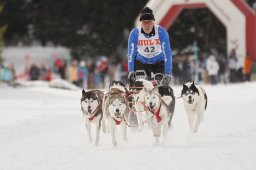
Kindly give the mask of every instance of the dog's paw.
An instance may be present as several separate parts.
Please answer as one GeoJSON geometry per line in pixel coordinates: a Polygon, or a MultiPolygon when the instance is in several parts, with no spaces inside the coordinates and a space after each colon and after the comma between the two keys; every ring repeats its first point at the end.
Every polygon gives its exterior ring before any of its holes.
{"type": "Polygon", "coordinates": [[[198,129],[194,129],[193,132],[193,133],[197,133],[198,131],[198,129]]]}
{"type": "Polygon", "coordinates": [[[153,136],[157,138],[161,137],[160,136],[158,133],[154,133],[153,136]]]}
{"type": "Polygon", "coordinates": [[[117,147],[117,142],[115,142],[117,141],[113,142],[113,146],[116,147],[117,147]]]}

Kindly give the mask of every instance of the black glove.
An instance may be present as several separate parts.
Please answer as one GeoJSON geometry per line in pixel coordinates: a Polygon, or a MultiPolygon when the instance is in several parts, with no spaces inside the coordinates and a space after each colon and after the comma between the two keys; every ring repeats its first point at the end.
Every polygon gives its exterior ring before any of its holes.
{"type": "Polygon", "coordinates": [[[135,83],[136,79],[136,73],[134,72],[130,72],[128,75],[128,77],[129,85],[133,85],[135,83]]]}
{"type": "Polygon", "coordinates": [[[169,85],[169,84],[171,80],[171,75],[169,75],[165,74],[163,78],[163,84],[165,85],[169,85]]]}

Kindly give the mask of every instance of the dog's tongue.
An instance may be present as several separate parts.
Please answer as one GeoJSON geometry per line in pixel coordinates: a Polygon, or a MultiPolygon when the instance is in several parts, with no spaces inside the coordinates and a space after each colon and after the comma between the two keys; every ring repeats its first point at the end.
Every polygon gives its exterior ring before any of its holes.
{"type": "Polygon", "coordinates": [[[157,85],[157,83],[154,79],[154,81],[152,81],[152,85],[155,86],[157,85]]]}
{"type": "Polygon", "coordinates": [[[154,108],[154,106],[150,106],[150,109],[153,110],[154,108]]]}

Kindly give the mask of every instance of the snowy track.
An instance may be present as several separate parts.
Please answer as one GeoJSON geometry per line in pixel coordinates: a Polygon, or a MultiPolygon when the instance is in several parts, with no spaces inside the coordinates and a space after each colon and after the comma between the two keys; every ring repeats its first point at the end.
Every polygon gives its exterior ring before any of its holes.
{"type": "MultiPolygon", "coordinates": [[[[153,169],[164,170],[169,169],[173,170],[178,169],[227,170],[225,169],[240,170],[255,170],[256,148],[256,83],[243,83],[243,84],[208,86],[203,86],[208,94],[208,109],[205,114],[205,119],[197,134],[192,134],[188,133],[188,126],[181,100],[177,100],[175,112],[173,119],[173,129],[169,132],[169,136],[164,141],[157,145],[154,144],[154,139],[151,131],[147,129],[139,132],[132,129],[128,129],[128,141],[123,143],[120,130],[117,136],[118,148],[113,148],[110,135],[101,133],[99,146],[96,147],[92,144],[88,144],[83,118],[80,108],[80,91],[72,91],[56,89],[45,87],[24,88],[16,89],[4,87],[0,87],[0,169],[73,169],[99,170],[104,169],[138,170],[153,169]]],[[[178,96],[182,87],[174,87],[175,96],[178,96]]]]}

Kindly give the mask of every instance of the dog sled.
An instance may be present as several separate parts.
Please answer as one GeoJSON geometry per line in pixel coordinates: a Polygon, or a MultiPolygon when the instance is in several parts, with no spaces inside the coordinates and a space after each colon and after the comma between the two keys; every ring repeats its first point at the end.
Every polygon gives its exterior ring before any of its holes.
{"type": "Polygon", "coordinates": [[[140,80],[149,80],[152,84],[153,86],[157,86],[164,85],[169,83],[165,78],[164,80],[164,76],[162,73],[158,73],[154,74],[152,72],[149,78],[144,70],[137,70],[135,74],[135,78],[133,80],[134,83],[129,83],[128,90],[130,94],[129,101],[130,111],[128,119],[129,125],[129,127],[137,128],[139,127],[138,114],[142,114],[139,112],[143,112],[147,110],[146,109],[145,103],[142,103],[143,111],[140,111],[136,110],[135,105],[135,96],[144,88],[143,83],[140,82],[140,80]]]}

